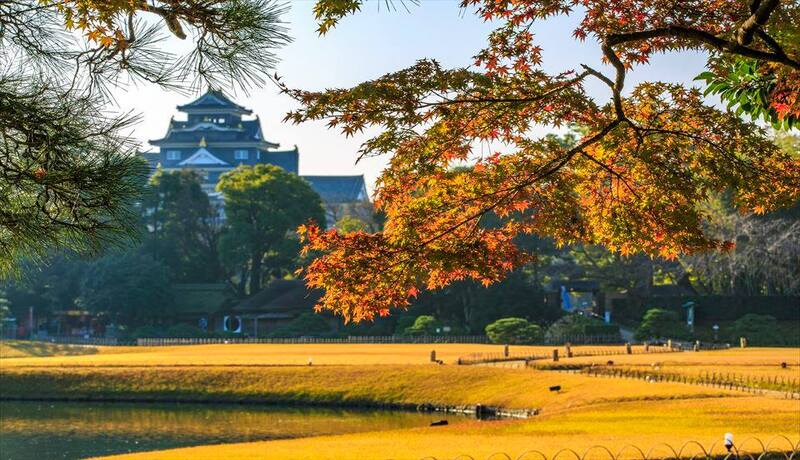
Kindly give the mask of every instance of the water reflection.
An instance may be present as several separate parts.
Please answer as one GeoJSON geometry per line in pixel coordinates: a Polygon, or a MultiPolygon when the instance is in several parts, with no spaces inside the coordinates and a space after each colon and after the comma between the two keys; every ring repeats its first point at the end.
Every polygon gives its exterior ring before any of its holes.
{"type": "MultiPolygon", "coordinates": [[[[442,415],[401,412],[242,406],[235,405],[95,403],[0,402],[0,458],[9,460],[42,459],[68,459],[197,445],[301,437],[426,426],[442,415]]],[[[458,417],[448,416],[451,422],[458,417]]]]}

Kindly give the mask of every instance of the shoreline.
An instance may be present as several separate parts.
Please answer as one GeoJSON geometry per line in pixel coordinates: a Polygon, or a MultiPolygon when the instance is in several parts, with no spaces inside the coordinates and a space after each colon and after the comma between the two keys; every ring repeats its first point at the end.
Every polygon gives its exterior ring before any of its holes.
{"type": "Polygon", "coordinates": [[[346,403],[326,401],[307,401],[297,400],[293,401],[250,398],[232,400],[228,399],[202,399],[146,397],[135,396],[131,397],[91,397],[81,396],[77,397],[61,396],[7,396],[0,393],[0,402],[77,402],[100,403],[192,404],[207,405],[233,405],[274,407],[278,406],[296,408],[320,408],[354,410],[377,410],[428,413],[456,414],[464,416],[471,416],[479,420],[504,419],[527,419],[539,414],[541,409],[511,409],[495,406],[473,405],[446,405],[427,403],[416,404],[410,403],[346,403]]]}

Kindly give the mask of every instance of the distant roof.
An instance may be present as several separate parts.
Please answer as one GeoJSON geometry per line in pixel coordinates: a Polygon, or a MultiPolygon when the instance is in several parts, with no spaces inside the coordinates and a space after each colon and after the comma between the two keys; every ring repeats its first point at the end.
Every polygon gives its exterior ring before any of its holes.
{"type": "Polygon", "coordinates": [[[348,203],[368,200],[364,179],[363,175],[351,176],[304,176],[302,178],[309,182],[314,190],[320,195],[323,201],[330,203],[348,203]]]}
{"type": "Polygon", "coordinates": [[[288,280],[281,279],[271,281],[264,289],[239,303],[232,309],[236,311],[263,312],[311,311],[322,295],[319,290],[309,290],[301,280],[288,280]]]}
{"type": "Polygon", "coordinates": [[[178,106],[178,110],[183,111],[194,111],[200,109],[220,109],[233,110],[240,113],[250,114],[251,111],[235,103],[226,96],[222,91],[209,89],[209,90],[197,99],[187,104],[178,106]]]}
{"type": "Polygon", "coordinates": [[[169,312],[177,314],[198,313],[212,313],[219,310],[231,301],[235,295],[230,286],[224,283],[191,283],[189,284],[176,284],[172,285],[171,289],[173,293],[173,302],[169,312]]]}

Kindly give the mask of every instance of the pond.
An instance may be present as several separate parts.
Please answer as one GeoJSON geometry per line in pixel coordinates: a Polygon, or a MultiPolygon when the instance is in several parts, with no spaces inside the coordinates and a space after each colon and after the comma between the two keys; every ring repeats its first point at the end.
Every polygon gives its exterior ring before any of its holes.
{"type": "Polygon", "coordinates": [[[0,403],[0,458],[10,460],[70,459],[198,445],[292,438],[428,426],[432,421],[447,418],[450,423],[469,420],[463,416],[393,411],[282,407],[274,406],[134,403],[4,402],[0,403]]]}

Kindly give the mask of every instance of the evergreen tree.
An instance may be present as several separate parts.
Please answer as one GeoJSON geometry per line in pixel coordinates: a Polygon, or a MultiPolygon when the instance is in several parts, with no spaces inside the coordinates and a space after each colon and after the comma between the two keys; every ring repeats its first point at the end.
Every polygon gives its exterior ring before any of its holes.
{"type": "Polygon", "coordinates": [[[208,195],[201,188],[200,175],[191,169],[178,172],[157,171],[150,180],[145,199],[142,206],[143,222],[148,230],[148,235],[143,244],[142,251],[169,267],[173,281],[185,283],[198,283],[219,281],[222,277],[222,269],[217,250],[221,228],[218,210],[210,203],[208,195]]]}
{"type": "Polygon", "coordinates": [[[135,236],[135,213],[130,205],[139,198],[148,167],[135,156],[137,146],[125,136],[137,119],[128,115],[113,116],[105,108],[111,100],[110,89],[132,81],[151,83],[173,90],[185,90],[184,82],[192,81],[195,89],[202,85],[247,87],[263,82],[276,60],[271,51],[289,41],[279,17],[286,9],[272,0],[192,1],[111,2],[90,0],[23,0],[0,3],[0,275],[13,271],[22,256],[42,260],[51,248],[68,248],[83,252],[95,252],[108,243],[123,244],[135,236]],[[163,43],[170,38],[184,39],[190,34],[195,39],[187,55],[176,55],[163,43]],[[161,33],[165,27],[171,35],[161,33]]]}
{"type": "Polygon", "coordinates": [[[296,175],[276,166],[264,164],[253,166],[242,166],[221,176],[217,189],[223,193],[227,219],[225,232],[222,237],[221,245],[228,261],[234,262],[248,272],[250,295],[258,292],[262,285],[263,270],[265,265],[274,273],[290,273],[294,271],[298,248],[297,239],[293,237],[298,226],[311,222],[324,225],[325,217],[320,198],[307,182],[296,175]]]}

